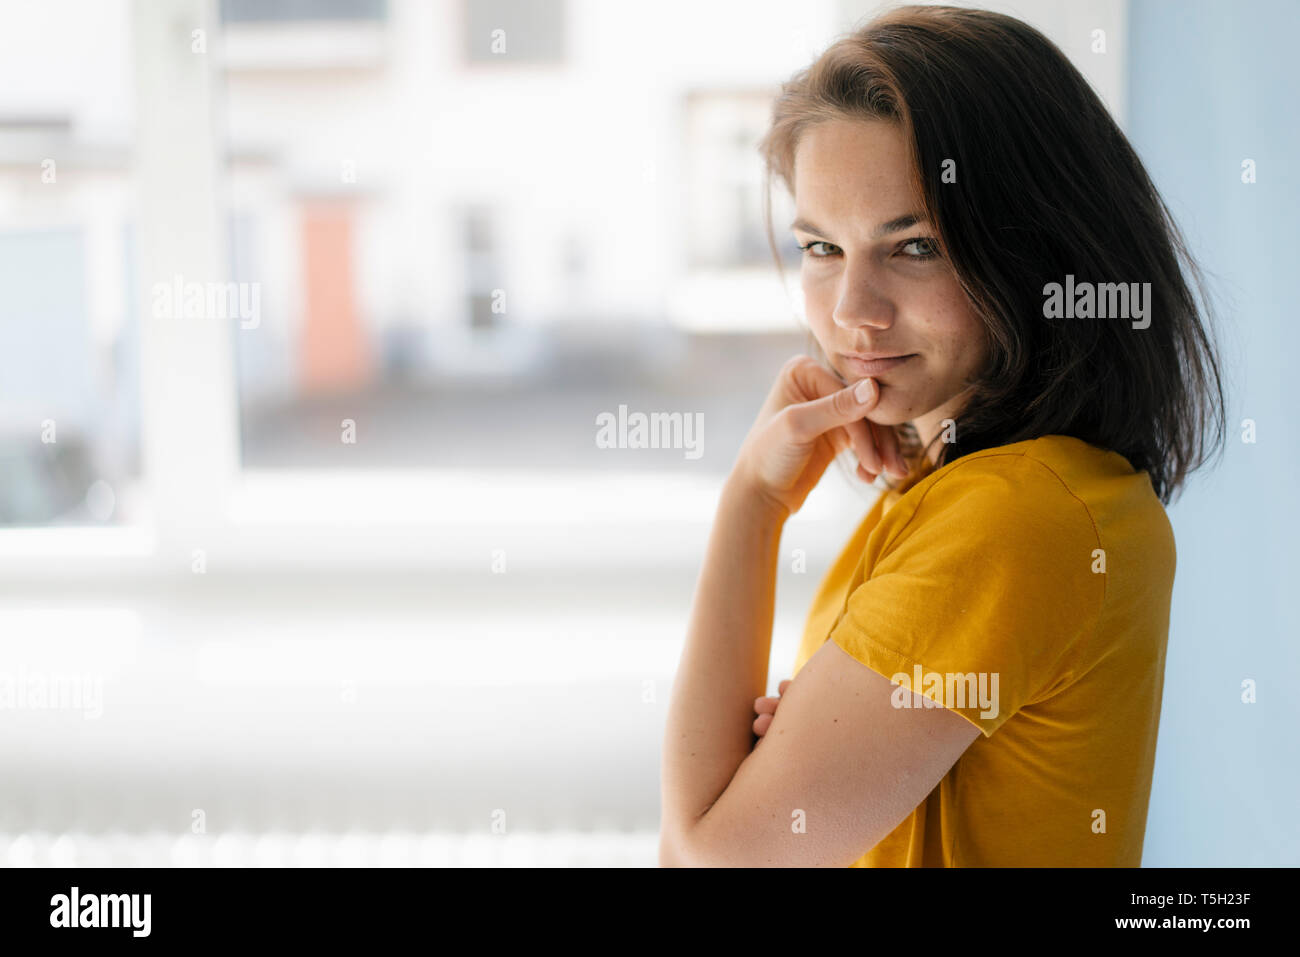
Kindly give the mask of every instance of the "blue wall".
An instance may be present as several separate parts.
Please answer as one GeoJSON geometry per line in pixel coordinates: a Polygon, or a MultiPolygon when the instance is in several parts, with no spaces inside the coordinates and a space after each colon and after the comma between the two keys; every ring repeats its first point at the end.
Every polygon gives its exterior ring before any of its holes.
{"type": "Polygon", "coordinates": [[[1146,837],[1144,866],[1300,864],[1300,662],[1300,566],[1297,537],[1300,532],[1300,459],[1296,373],[1300,319],[1300,56],[1294,45],[1300,30],[1300,5],[1293,0],[1226,2],[1219,0],[1131,0],[1129,17],[1128,134],[1206,271],[1221,310],[1220,340],[1227,371],[1229,435],[1223,459],[1197,475],[1169,510],[1177,541],[1177,565],[1159,746],[1146,837]],[[1243,444],[1241,422],[1248,417],[1256,422],[1257,442],[1243,444]],[[1242,704],[1242,681],[1256,680],[1257,704],[1242,704]],[[1257,182],[1242,184],[1241,162],[1255,160],[1257,182]]]}

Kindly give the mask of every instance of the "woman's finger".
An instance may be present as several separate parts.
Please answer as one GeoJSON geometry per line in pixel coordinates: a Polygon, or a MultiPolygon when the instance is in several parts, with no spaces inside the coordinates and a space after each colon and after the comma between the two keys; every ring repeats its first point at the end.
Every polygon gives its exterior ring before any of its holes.
{"type": "Polygon", "coordinates": [[[897,434],[893,427],[872,422],[872,428],[876,441],[876,446],[880,453],[882,468],[887,462],[890,467],[890,472],[897,478],[901,479],[906,477],[908,473],[908,467],[902,455],[897,434]]]}
{"type": "MultiPolygon", "coordinates": [[[[840,377],[809,357],[805,357],[803,361],[792,361],[787,368],[797,395],[808,397],[795,405],[806,406],[820,401],[834,406],[836,394],[840,396],[839,402],[849,402],[845,394],[852,391],[853,386],[846,387],[840,377]]],[[[870,472],[878,473],[885,467],[886,461],[881,455],[863,417],[871,405],[866,404],[858,416],[850,412],[851,418],[839,427],[830,426],[822,430],[838,455],[847,447],[842,439],[846,436],[857,457],[870,472]]],[[[879,396],[879,384],[872,378],[869,386],[864,387],[879,396]]],[[[796,413],[788,410],[787,415],[794,417],[796,413]]]]}
{"type": "Polygon", "coordinates": [[[773,720],[781,697],[791,683],[791,679],[785,679],[778,684],[778,695],[757,698],[755,702],[755,709],[757,716],[753,724],[754,733],[761,737],[765,734],[773,720]]]}
{"type": "Polygon", "coordinates": [[[824,398],[844,389],[847,384],[836,372],[829,369],[810,356],[800,356],[793,358],[786,368],[791,389],[787,390],[785,405],[804,403],[824,398]]]}
{"type": "Polygon", "coordinates": [[[868,377],[852,385],[838,390],[819,399],[790,405],[781,413],[785,418],[793,440],[797,443],[811,443],[823,434],[834,428],[847,426],[866,415],[879,399],[879,387],[873,378],[868,377]]]}
{"type": "Polygon", "coordinates": [[[854,451],[859,461],[868,472],[878,473],[883,469],[884,463],[880,456],[874,434],[869,427],[869,420],[862,418],[845,425],[843,429],[852,439],[854,451]]]}

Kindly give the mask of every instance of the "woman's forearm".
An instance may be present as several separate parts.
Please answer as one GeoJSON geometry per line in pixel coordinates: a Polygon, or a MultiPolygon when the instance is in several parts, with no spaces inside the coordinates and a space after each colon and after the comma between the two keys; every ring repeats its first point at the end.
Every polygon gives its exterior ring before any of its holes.
{"type": "Polygon", "coordinates": [[[662,802],[661,847],[672,847],[722,794],[751,750],[754,699],[766,693],[779,543],[787,511],[751,489],[734,472],[724,485],[695,594],[687,637],[672,689],[662,757],[662,802]]]}

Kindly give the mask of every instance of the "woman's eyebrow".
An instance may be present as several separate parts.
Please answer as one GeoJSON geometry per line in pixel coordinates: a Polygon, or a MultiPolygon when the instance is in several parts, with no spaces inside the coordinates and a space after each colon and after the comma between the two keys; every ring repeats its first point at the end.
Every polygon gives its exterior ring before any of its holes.
{"type": "MultiPolygon", "coordinates": [[[[895,232],[904,230],[923,221],[920,213],[909,213],[886,222],[878,226],[872,235],[872,239],[878,239],[895,232]]],[[[790,230],[799,230],[809,234],[825,238],[826,234],[818,226],[801,217],[795,219],[790,226],[790,230]]]]}

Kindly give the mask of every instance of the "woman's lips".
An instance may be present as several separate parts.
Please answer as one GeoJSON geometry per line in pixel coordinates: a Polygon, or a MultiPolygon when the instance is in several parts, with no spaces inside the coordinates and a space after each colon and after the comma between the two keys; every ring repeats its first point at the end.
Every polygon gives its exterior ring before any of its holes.
{"type": "Polygon", "coordinates": [[[890,370],[915,357],[913,354],[898,357],[866,360],[855,356],[840,354],[847,370],[855,373],[858,377],[873,376],[881,374],[890,370]]]}

